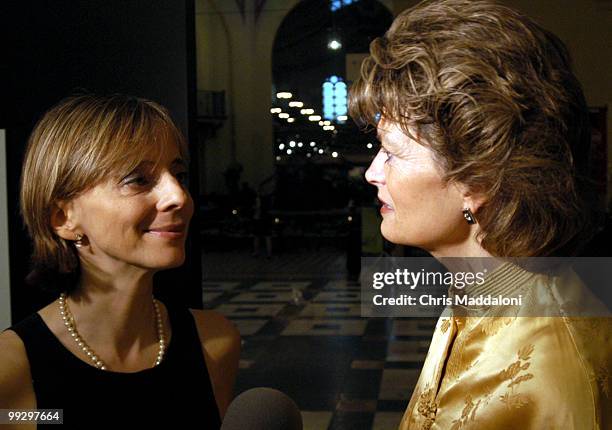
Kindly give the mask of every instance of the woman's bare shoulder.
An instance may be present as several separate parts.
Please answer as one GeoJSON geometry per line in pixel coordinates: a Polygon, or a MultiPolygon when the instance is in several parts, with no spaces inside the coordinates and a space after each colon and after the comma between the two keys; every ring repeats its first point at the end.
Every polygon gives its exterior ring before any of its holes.
{"type": "Polygon", "coordinates": [[[234,324],[222,315],[214,311],[190,309],[195,319],[212,384],[215,397],[222,418],[233,397],[233,388],[238,369],[241,345],[239,332],[234,324]]]}
{"type": "Polygon", "coordinates": [[[0,334],[0,369],[0,399],[2,399],[2,408],[31,407],[35,407],[30,404],[33,399],[33,393],[32,382],[29,363],[24,345],[20,337],[13,330],[6,330],[0,334]]]}
{"type": "Polygon", "coordinates": [[[207,352],[214,355],[215,352],[224,352],[223,350],[239,347],[240,341],[240,335],[235,325],[223,315],[217,312],[209,310],[191,309],[190,310],[195,319],[201,341],[205,345],[207,352]]]}

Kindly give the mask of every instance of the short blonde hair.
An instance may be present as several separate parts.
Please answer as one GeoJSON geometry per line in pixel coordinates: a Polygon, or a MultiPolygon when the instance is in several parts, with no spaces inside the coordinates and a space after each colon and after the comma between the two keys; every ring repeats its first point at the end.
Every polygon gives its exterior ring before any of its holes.
{"type": "Polygon", "coordinates": [[[188,162],[188,151],[182,134],[173,122],[168,111],[157,103],[145,99],[117,94],[106,96],[88,94],[69,97],[63,100],[44,114],[35,127],[29,139],[21,176],[20,207],[22,216],[33,243],[32,260],[34,271],[59,274],[75,272],[79,266],[78,255],[71,242],[63,239],[54,232],[51,223],[52,210],[58,202],[69,201],[85,191],[108,179],[128,174],[142,161],[145,154],[152,154],[158,162],[163,153],[164,143],[169,142],[177,144],[182,157],[188,162]]]}

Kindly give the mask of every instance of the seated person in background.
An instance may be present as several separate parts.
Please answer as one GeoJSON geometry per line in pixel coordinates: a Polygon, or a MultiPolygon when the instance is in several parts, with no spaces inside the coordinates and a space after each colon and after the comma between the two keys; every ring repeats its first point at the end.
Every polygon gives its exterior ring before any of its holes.
{"type": "Polygon", "coordinates": [[[165,109],[152,101],[120,95],[105,96],[85,95],[66,98],[42,116],[30,138],[23,167],[21,189],[21,211],[33,243],[34,270],[29,278],[55,289],[59,297],[47,306],[0,334],[0,408],[63,408],[65,424],[75,427],[123,422],[153,423],[162,420],[194,420],[201,429],[217,429],[231,399],[240,351],[240,339],[236,328],[220,314],[162,303],[153,296],[153,276],[158,271],[182,265],[185,259],[185,242],[194,206],[186,185],[188,160],[186,143],[165,109]]]}
{"type": "Polygon", "coordinates": [[[589,152],[588,112],[581,87],[571,70],[568,52],[558,37],[508,7],[480,0],[426,1],[400,14],[385,35],[371,42],[370,56],[363,61],[360,78],[351,89],[350,108],[353,119],[376,127],[382,147],[366,173],[366,179],[377,188],[382,207],[381,234],[391,242],[419,247],[440,260],[449,257],[481,258],[500,262],[479,288],[478,294],[523,295],[523,306],[509,307],[503,315],[494,312],[471,317],[473,309],[450,306],[438,321],[425,363],[399,428],[403,429],[523,429],[609,429],[612,425],[612,394],[609,377],[612,361],[611,318],[574,318],[568,308],[589,300],[580,280],[571,270],[554,276],[533,272],[512,262],[514,257],[568,256],[575,254],[590,235],[591,215],[583,176],[589,152]],[[552,305],[545,314],[537,307],[544,302],[552,305]]]}

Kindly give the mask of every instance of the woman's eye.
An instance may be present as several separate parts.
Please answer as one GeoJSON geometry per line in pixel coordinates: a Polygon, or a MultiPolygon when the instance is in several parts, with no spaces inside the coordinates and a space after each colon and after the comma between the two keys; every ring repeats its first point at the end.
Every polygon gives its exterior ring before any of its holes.
{"type": "Polygon", "coordinates": [[[393,155],[388,151],[384,148],[381,148],[382,153],[386,156],[386,158],[385,162],[389,162],[392,159],[393,155]]]}
{"type": "MultiPolygon", "coordinates": [[[[129,175],[123,179],[123,184],[129,186],[144,187],[153,186],[157,182],[159,178],[154,178],[147,175],[139,174],[132,174],[134,175],[129,175]]],[[[175,173],[176,179],[183,185],[187,185],[189,175],[187,171],[182,172],[175,173]]]]}
{"type": "Polygon", "coordinates": [[[148,179],[144,176],[138,175],[139,176],[134,176],[126,178],[123,184],[130,185],[134,184],[132,185],[144,186],[148,184],[149,183],[148,179]]]}

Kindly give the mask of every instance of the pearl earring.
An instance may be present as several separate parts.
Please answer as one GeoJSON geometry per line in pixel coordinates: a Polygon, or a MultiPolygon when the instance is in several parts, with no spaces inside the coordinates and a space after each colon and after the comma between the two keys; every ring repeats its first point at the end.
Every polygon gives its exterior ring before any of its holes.
{"type": "Polygon", "coordinates": [[[76,238],[75,245],[77,248],[81,248],[83,244],[82,241],[83,235],[81,234],[76,234],[76,238]]]}

